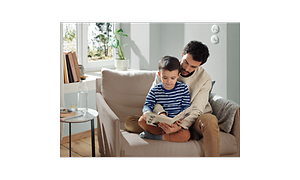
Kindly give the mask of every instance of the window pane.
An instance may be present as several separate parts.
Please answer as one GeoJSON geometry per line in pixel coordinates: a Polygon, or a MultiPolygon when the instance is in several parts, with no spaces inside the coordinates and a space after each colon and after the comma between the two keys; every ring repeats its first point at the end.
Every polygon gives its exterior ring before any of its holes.
{"type": "Polygon", "coordinates": [[[88,62],[113,59],[113,49],[112,47],[108,47],[107,45],[109,41],[109,35],[110,37],[113,33],[113,23],[109,23],[105,22],[106,23],[88,23],[88,62]]]}
{"type": "Polygon", "coordinates": [[[76,52],[76,23],[63,23],[63,50],[66,51],[72,51],[76,52]]]}

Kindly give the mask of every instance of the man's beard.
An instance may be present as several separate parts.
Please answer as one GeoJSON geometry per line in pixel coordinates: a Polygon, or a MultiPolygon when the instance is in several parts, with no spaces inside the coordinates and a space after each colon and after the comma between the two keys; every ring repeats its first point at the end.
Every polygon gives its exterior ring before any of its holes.
{"type": "Polygon", "coordinates": [[[181,67],[180,70],[182,78],[183,77],[188,77],[192,75],[195,71],[191,72],[187,71],[181,67]],[[188,74],[182,74],[182,71],[184,71],[188,74]]]}
{"type": "Polygon", "coordinates": [[[181,67],[180,70],[182,76],[185,77],[189,76],[191,73],[187,71],[181,67]],[[186,71],[184,72],[188,74],[183,74],[182,73],[183,71],[186,71]]]}

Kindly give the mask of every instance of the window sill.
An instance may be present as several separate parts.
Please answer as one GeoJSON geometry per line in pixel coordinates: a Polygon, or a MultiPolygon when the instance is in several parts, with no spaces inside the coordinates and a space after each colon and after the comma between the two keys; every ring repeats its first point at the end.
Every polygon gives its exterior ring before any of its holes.
{"type": "MultiPolygon", "coordinates": [[[[89,91],[90,90],[95,90],[96,88],[96,81],[94,81],[98,78],[101,78],[101,71],[91,71],[89,72],[85,72],[85,76],[87,77],[85,81],[86,81],[86,85],[89,91]]],[[[64,93],[72,93],[77,92],[80,83],[78,82],[74,83],[70,83],[64,84],[64,93]]],[[[130,69],[127,71],[135,71],[137,70],[130,69]]],[[[114,68],[110,68],[110,69],[115,70],[114,68]]]]}
{"type": "MultiPolygon", "coordinates": [[[[87,85],[88,90],[95,90],[96,88],[96,78],[100,78],[101,76],[101,71],[92,71],[90,72],[86,72],[85,75],[87,77],[85,81],[86,81],[86,87],[87,85]]],[[[75,83],[70,83],[64,84],[64,93],[72,93],[77,92],[78,87],[79,89],[79,84],[81,83],[77,82],[75,83]]]]}

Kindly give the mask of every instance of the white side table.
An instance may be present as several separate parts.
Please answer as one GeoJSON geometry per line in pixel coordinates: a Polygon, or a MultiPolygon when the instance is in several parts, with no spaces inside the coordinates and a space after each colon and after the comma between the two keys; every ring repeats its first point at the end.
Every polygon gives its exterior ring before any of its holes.
{"type": "Polygon", "coordinates": [[[92,109],[89,108],[88,111],[85,116],[76,117],[72,118],[61,118],[60,122],[67,123],[69,123],[69,157],[71,157],[71,124],[74,123],[81,123],[90,121],[91,123],[91,132],[92,150],[92,157],[95,157],[95,140],[94,123],[94,119],[98,116],[98,112],[96,110],[92,109]]]}

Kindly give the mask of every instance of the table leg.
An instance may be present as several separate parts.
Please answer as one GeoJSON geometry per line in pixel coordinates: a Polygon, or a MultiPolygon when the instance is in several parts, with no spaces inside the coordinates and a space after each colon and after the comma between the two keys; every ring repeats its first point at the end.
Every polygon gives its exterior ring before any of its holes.
{"type": "Polygon", "coordinates": [[[71,157],[71,123],[69,123],[69,157],[71,157]]]}
{"type": "Polygon", "coordinates": [[[92,148],[92,157],[95,157],[95,140],[94,125],[94,120],[95,119],[91,120],[91,134],[92,148]]]}

